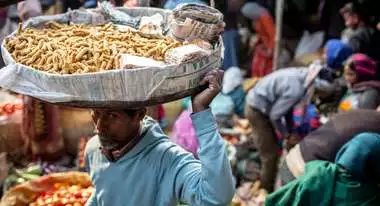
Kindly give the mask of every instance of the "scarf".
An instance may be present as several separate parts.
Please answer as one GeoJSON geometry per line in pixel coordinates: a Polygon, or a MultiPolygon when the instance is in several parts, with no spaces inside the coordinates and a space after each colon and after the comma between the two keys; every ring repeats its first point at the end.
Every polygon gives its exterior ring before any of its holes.
{"type": "Polygon", "coordinates": [[[380,81],[373,80],[371,81],[367,81],[355,84],[356,85],[353,85],[352,91],[357,92],[361,92],[369,89],[372,88],[376,89],[380,91],[380,81]]]}

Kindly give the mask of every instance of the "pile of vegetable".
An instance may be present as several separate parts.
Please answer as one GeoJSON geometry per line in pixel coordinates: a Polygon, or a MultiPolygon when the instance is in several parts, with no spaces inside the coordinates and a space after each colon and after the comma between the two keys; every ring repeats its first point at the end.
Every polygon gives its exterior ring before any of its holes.
{"type": "Polygon", "coordinates": [[[55,173],[43,176],[33,180],[28,181],[10,188],[4,195],[1,200],[1,205],[38,206],[80,206],[85,205],[93,190],[91,179],[87,173],[73,171],[71,172],[55,173]]]}
{"type": "Polygon", "coordinates": [[[12,187],[16,185],[21,184],[28,181],[37,179],[44,175],[47,175],[60,172],[64,172],[69,171],[69,167],[61,166],[61,164],[53,164],[51,163],[38,161],[36,164],[31,164],[27,167],[23,169],[19,169],[14,167],[11,167],[9,174],[9,175],[5,181],[3,189],[3,193],[7,191],[12,187]]]}
{"type": "Polygon", "coordinates": [[[2,102],[4,103],[0,103],[0,116],[5,115],[10,115],[14,113],[14,112],[18,110],[22,110],[23,108],[23,107],[22,103],[16,103],[6,102],[2,102]]]}
{"type": "Polygon", "coordinates": [[[43,175],[43,173],[42,168],[38,165],[33,165],[24,169],[20,169],[12,168],[11,167],[10,174],[7,178],[4,183],[3,191],[5,192],[10,188],[16,185],[26,182],[30,180],[34,180],[39,178],[39,177],[43,175]]]}
{"type": "Polygon", "coordinates": [[[93,186],[88,187],[84,187],[80,185],[71,185],[63,183],[55,183],[53,187],[50,191],[42,192],[33,202],[28,205],[31,206],[84,206],[87,201],[91,195],[93,191],[93,186]]]}

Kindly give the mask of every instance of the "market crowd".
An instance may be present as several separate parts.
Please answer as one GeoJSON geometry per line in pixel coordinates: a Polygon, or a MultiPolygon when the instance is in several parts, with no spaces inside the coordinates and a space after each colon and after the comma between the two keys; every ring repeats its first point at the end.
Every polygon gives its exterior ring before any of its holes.
{"type": "MultiPolygon", "coordinates": [[[[4,101],[6,95],[14,104],[0,105],[0,115],[17,116],[18,120],[0,121],[0,183],[5,193],[16,184],[22,183],[17,176],[23,168],[37,165],[43,168],[39,175],[75,170],[80,170],[89,173],[95,189],[86,205],[176,205],[182,203],[190,205],[350,205],[380,205],[380,90],[380,17],[376,10],[377,0],[285,0],[281,25],[282,31],[280,41],[276,41],[276,0],[214,0],[215,6],[224,16],[225,27],[221,34],[225,50],[221,68],[207,74],[202,82],[208,87],[197,95],[180,100],[176,107],[165,105],[129,110],[110,110],[94,109],[89,112],[81,110],[72,110],[6,91],[2,91],[0,101],[4,101]],[[172,109],[178,111],[173,120],[169,118],[172,109]],[[274,59],[277,47],[280,58],[274,59]],[[7,136],[12,136],[12,143],[7,142],[7,136]],[[15,136],[20,136],[16,143],[15,136]]],[[[18,23],[35,16],[56,14],[79,8],[93,9],[98,6],[97,0],[27,0],[4,6],[6,1],[0,1],[0,39],[17,29],[18,23]]],[[[154,7],[172,9],[182,3],[211,4],[206,0],[111,0],[112,5],[127,7],[154,7]]]]}

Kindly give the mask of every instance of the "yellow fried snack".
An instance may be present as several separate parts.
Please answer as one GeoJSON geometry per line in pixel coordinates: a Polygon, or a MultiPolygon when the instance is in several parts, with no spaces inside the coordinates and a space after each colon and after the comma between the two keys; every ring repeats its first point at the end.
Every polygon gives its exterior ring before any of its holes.
{"type": "Polygon", "coordinates": [[[131,30],[119,30],[111,23],[104,25],[61,24],[56,22],[47,22],[44,29],[28,28],[24,29],[20,26],[17,33],[13,38],[7,39],[5,46],[17,63],[26,65],[38,70],[44,71],[55,74],[66,74],[89,73],[115,69],[120,69],[120,59],[122,54],[127,54],[151,58],[160,61],[164,60],[166,51],[170,49],[182,46],[182,43],[168,37],[163,38],[145,37],[131,30]]]}

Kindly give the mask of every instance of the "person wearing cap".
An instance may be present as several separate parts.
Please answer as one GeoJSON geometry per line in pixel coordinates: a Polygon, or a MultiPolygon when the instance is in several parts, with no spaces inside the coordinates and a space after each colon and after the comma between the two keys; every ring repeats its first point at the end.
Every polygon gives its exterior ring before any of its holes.
{"type": "Polygon", "coordinates": [[[379,106],[380,102],[380,82],[377,78],[377,71],[376,62],[366,55],[364,54],[355,54],[349,58],[344,68],[344,77],[347,83],[349,89],[346,94],[341,101],[339,105],[339,111],[342,112],[360,108],[365,109],[375,109],[379,106]]]}
{"type": "Polygon", "coordinates": [[[266,8],[259,4],[255,2],[249,2],[244,4],[244,5],[241,9],[242,14],[246,17],[252,20],[252,26],[257,34],[258,42],[254,50],[254,54],[251,67],[251,72],[252,76],[257,77],[261,77],[266,75],[272,72],[273,60],[273,54],[275,46],[275,25],[274,20],[272,16],[266,8]]]}
{"type": "Polygon", "coordinates": [[[338,39],[330,39],[325,45],[323,52],[322,59],[315,62],[314,63],[322,64],[323,68],[319,75],[327,84],[324,92],[320,92],[318,96],[316,96],[315,101],[319,111],[323,114],[328,115],[332,113],[336,113],[339,102],[346,92],[347,88],[343,75],[344,62],[353,54],[352,48],[347,44],[338,39]]]}
{"type": "Polygon", "coordinates": [[[286,185],[267,197],[265,204],[266,206],[285,205],[297,205],[318,206],[322,205],[345,206],[352,205],[371,206],[380,205],[379,185],[380,181],[379,172],[380,174],[380,165],[378,164],[380,160],[380,133],[366,133],[357,134],[349,141],[343,145],[333,158],[333,161],[328,161],[318,160],[307,163],[304,175],[298,179],[286,185]]]}
{"type": "Polygon", "coordinates": [[[372,16],[368,15],[367,9],[360,5],[361,4],[356,2],[352,2],[346,4],[340,11],[345,21],[345,24],[347,28],[346,31],[347,35],[343,36],[343,40],[347,42],[352,48],[355,53],[364,53],[378,61],[380,60],[378,52],[379,50],[377,44],[378,44],[376,39],[377,37],[375,28],[371,26],[371,17],[372,16]]]}
{"type": "Polygon", "coordinates": [[[254,132],[253,136],[255,144],[260,154],[260,158],[262,166],[260,173],[261,186],[270,193],[273,189],[277,169],[279,156],[278,153],[281,149],[276,136],[276,130],[286,139],[299,139],[292,131],[293,125],[291,121],[293,107],[304,98],[309,99],[313,92],[320,90],[314,86],[314,81],[322,68],[320,65],[312,65],[307,68],[290,68],[278,70],[266,76],[261,80],[257,84],[254,88],[249,91],[246,98],[245,115],[249,120],[252,126],[254,132]]]}

